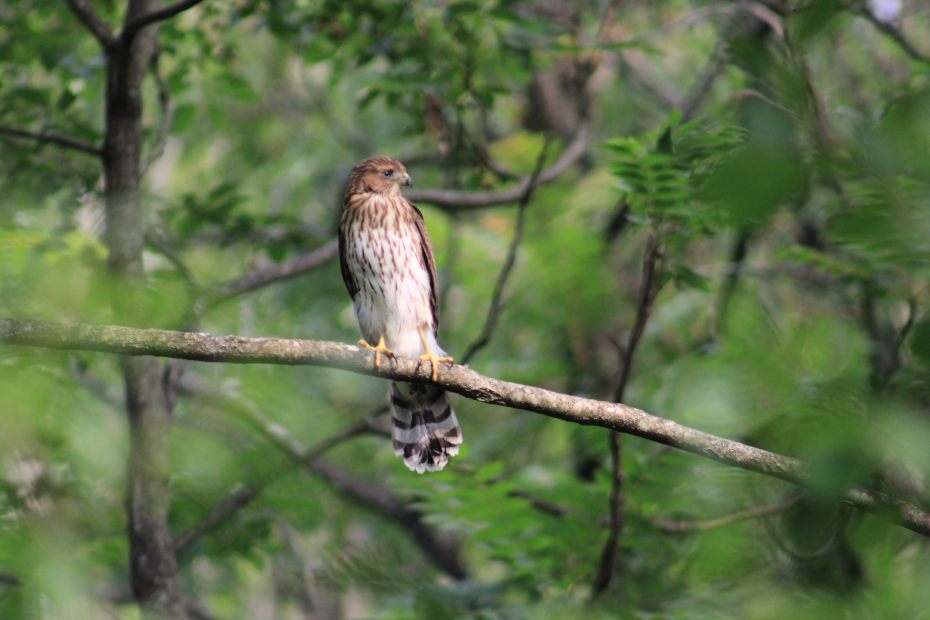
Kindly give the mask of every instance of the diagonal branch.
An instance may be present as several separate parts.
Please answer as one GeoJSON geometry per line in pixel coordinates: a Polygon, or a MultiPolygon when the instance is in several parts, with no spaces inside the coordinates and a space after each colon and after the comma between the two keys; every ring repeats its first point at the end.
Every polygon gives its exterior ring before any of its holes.
{"type": "MultiPolygon", "coordinates": [[[[657,284],[655,281],[661,258],[658,238],[659,232],[657,226],[647,239],[647,247],[643,261],[642,278],[640,283],[636,316],[626,344],[622,349],[621,361],[613,393],[613,402],[618,403],[623,401],[625,391],[631,372],[634,355],[640,342],[651,313],[654,302],[661,288],[661,281],[657,284]]],[[[609,502],[609,535],[602,551],[600,563],[592,585],[592,598],[596,598],[608,588],[615,572],[624,522],[624,473],[622,465],[622,434],[615,430],[610,437],[610,449],[612,460],[612,484],[609,502]]]]}
{"type": "Polygon", "coordinates": [[[209,302],[216,303],[249,292],[274,282],[303,274],[335,258],[338,253],[338,240],[334,239],[313,251],[290,259],[283,262],[260,268],[215,286],[209,293],[209,302]]]}
{"type": "MultiPolygon", "coordinates": [[[[201,3],[204,0],[182,0],[174,4],[164,8],[141,16],[126,23],[120,35],[121,40],[125,43],[131,41],[134,36],[142,29],[157,22],[163,21],[171,18],[201,3]]],[[[67,0],[70,2],[80,1],[82,0],[67,0]]]]}
{"type": "Polygon", "coordinates": [[[0,135],[7,135],[20,138],[26,138],[35,140],[41,143],[50,143],[72,149],[81,151],[99,157],[102,155],[102,148],[83,141],[57,132],[45,130],[41,131],[33,131],[18,127],[5,125],[0,125],[0,135]]]}
{"type": "MultiPolygon", "coordinates": [[[[174,539],[174,548],[176,553],[180,553],[187,549],[194,541],[217,526],[255,498],[274,480],[279,477],[276,476],[266,481],[238,487],[198,523],[174,539]]],[[[291,467],[287,467],[288,471],[299,465],[309,465],[329,449],[351,438],[371,431],[371,420],[367,418],[358,422],[349,425],[331,437],[311,448],[307,448],[304,455],[300,456],[293,454],[294,461],[291,467]]]]}
{"type": "MultiPolygon", "coordinates": [[[[439,365],[436,382],[431,380],[431,369],[417,360],[398,357],[392,363],[376,367],[374,353],[336,342],[216,335],[165,330],[79,324],[64,324],[32,320],[0,319],[0,344],[58,349],[96,351],[129,356],[156,356],[219,363],[301,365],[330,367],[393,380],[435,384],[473,400],[537,413],[577,424],[599,426],[677,448],[720,463],[776,478],[802,487],[812,483],[801,461],[694,429],[623,404],[599,401],[486,377],[462,365],[439,365]]],[[[930,514],[910,504],[868,489],[850,488],[844,492],[842,499],[851,505],[878,515],[915,532],[930,537],[930,514]]]]}
{"type": "Polygon", "coordinates": [[[72,11],[78,18],[92,33],[105,50],[113,43],[115,39],[109,27],[96,13],[86,0],[65,0],[72,11]]]}
{"type": "Polygon", "coordinates": [[[538,158],[534,171],[519,204],[514,233],[508,252],[495,284],[486,321],[481,333],[468,347],[460,362],[465,365],[474,355],[488,344],[495,328],[504,304],[502,302],[503,290],[515,264],[517,251],[521,242],[525,225],[525,214],[538,179],[542,171],[546,153],[551,142],[551,138],[547,138],[538,158]]]}
{"type": "Polygon", "coordinates": [[[852,9],[854,13],[858,14],[868,21],[877,29],[891,37],[905,53],[908,57],[930,66],[930,56],[924,54],[917,49],[905,36],[899,27],[891,23],[880,20],[869,8],[865,2],[860,2],[852,9]]]}
{"type": "Polygon", "coordinates": [[[284,428],[270,420],[250,401],[187,384],[186,388],[205,397],[213,404],[225,409],[243,419],[267,440],[291,458],[291,465],[285,470],[261,483],[241,487],[232,493],[198,524],[177,538],[174,549],[181,551],[197,538],[217,525],[253,499],[273,481],[294,467],[302,467],[330,483],[344,496],[380,513],[401,525],[438,567],[455,579],[465,579],[467,573],[461,562],[457,543],[423,523],[420,512],[399,500],[385,488],[373,485],[352,475],[336,465],[320,458],[329,449],[358,435],[378,431],[374,419],[387,409],[380,409],[367,417],[352,424],[312,447],[308,447],[294,437],[284,428]]]}
{"type": "Polygon", "coordinates": [[[431,204],[444,211],[457,211],[474,210],[519,201],[526,194],[527,190],[554,181],[573,165],[584,155],[587,146],[588,128],[583,124],[578,130],[573,140],[559,158],[549,167],[542,170],[533,181],[533,174],[523,178],[517,185],[500,190],[471,192],[467,191],[430,189],[406,191],[405,195],[410,201],[431,204]]]}
{"type": "Polygon", "coordinates": [[[798,503],[802,496],[798,495],[778,503],[756,506],[712,519],[703,521],[679,521],[675,522],[654,518],[649,520],[653,525],[664,533],[672,534],[692,532],[701,532],[726,526],[739,521],[753,519],[771,515],[786,511],[798,503]]]}

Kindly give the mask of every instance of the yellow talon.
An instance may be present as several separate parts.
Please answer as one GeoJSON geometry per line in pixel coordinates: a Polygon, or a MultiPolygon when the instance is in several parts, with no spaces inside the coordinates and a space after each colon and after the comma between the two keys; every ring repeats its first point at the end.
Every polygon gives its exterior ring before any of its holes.
{"type": "Polygon", "coordinates": [[[436,382],[437,379],[437,362],[447,362],[451,365],[453,362],[453,357],[438,357],[430,350],[422,327],[418,327],[424,347],[426,352],[420,357],[418,365],[428,360],[431,364],[431,379],[436,382]]]}
{"type": "Polygon", "coordinates": [[[383,334],[382,334],[377,346],[372,346],[363,339],[358,342],[359,345],[370,350],[375,351],[375,367],[380,369],[380,355],[383,353],[393,360],[395,357],[394,353],[386,347],[383,334]]]}

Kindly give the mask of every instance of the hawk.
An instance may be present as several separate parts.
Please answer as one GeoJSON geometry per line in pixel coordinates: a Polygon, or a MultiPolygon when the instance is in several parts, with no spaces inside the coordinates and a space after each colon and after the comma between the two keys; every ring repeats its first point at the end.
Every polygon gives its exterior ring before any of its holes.
{"type": "MultiPolygon", "coordinates": [[[[361,162],[352,169],[347,185],[338,239],[341,271],[353,303],[363,339],[358,344],[375,351],[375,366],[380,367],[382,355],[392,358],[397,355],[431,363],[432,379],[436,381],[438,362],[453,362],[438,345],[439,313],[438,287],[433,253],[422,212],[400,194],[402,186],[411,186],[412,182],[404,166],[390,157],[374,157],[361,162]]],[[[419,473],[441,470],[458,451],[462,440],[461,429],[445,391],[437,386],[393,381],[390,387],[393,448],[396,455],[402,456],[408,468],[419,473]]]]}

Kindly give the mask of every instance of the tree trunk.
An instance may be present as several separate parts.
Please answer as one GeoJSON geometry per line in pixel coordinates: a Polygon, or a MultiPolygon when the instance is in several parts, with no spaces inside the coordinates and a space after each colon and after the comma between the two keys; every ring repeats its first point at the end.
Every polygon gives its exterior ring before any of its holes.
{"type": "MultiPolygon", "coordinates": [[[[168,434],[170,423],[170,409],[162,384],[162,363],[151,357],[127,357],[122,360],[130,429],[130,447],[126,504],[129,532],[131,582],[136,597],[147,612],[167,618],[187,619],[167,518],[170,504],[168,434]]],[[[139,325],[145,321],[145,287],[142,260],[144,226],[140,190],[140,168],[143,137],[142,118],[142,86],[146,70],[157,47],[158,26],[151,26],[143,29],[128,41],[118,37],[108,49],[106,119],[106,134],[103,154],[105,173],[107,241],[111,276],[113,280],[112,303],[117,322],[129,325],[139,325]]],[[[125,22],[161,8],[161,0],[130,0],[125,22]]]]}

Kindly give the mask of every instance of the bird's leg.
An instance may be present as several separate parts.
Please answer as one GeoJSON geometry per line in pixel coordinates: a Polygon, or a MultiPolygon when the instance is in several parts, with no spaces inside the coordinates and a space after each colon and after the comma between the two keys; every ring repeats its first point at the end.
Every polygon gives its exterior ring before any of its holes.
{"type": "Polygon", "coordinates": [[[394,353],[386,347],[384,340],[384,335],[382,334],[377,346],[372,346],[363,339],[358,342],[359,345],[370,350],[375,351],[375,367],[380,369],[380,355],[383,353],[393,360],[395,357],[394,353]]]}
{"type": "Polygon", "coordinates": [[[437,357],[430,349],[424,332],[424,328],[422,326],[418,328],[424,346],[425,352],[420,358],[420,363],[428,360],[431,364],[431,377],[433,381],[437,381],[437,362],[446,362],[453,363],[453,357],[437,357]]]}

